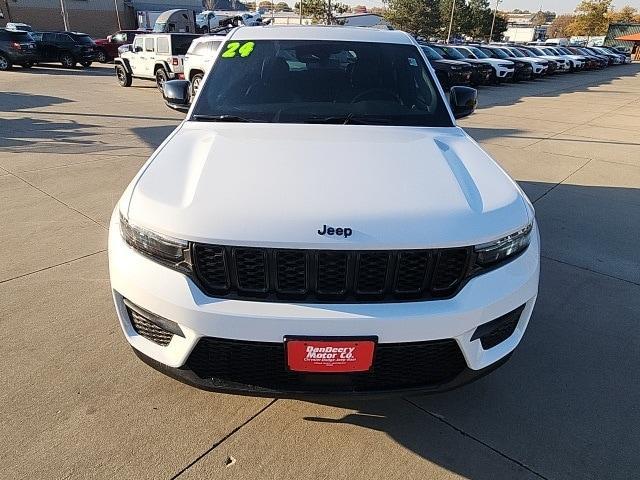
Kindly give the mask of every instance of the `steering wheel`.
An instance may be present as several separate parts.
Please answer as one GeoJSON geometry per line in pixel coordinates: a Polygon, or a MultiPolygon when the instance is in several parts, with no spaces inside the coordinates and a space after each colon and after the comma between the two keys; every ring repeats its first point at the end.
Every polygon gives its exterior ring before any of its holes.
{"type": "Polygon", "coordinates": [[[400,97],[395,93],[389,90],[381,88],[372,88],[364,91],[360,93],[353,98],[350,103],[356,103],[363,100],[368,96],[370,96],[374,94],[381,93],[391,99],[398,103],[402,103],[400,97]]]}

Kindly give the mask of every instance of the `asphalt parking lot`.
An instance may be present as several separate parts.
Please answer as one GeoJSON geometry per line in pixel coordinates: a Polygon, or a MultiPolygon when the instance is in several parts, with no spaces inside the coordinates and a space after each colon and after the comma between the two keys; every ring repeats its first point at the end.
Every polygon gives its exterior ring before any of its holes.
{"type": "Polygon", "coordinates": [[[323,478],[634,479],[640,470],[640,248],[640,63],[615,68],[480,90],[481,109],[460,123],[519,182],[535,204],[542,237],[542,273],[537,307],[522,343],[508,364],[478,382],[445,394],[363,401],[310,402],[214,394],[185,386],[149,368],[135,357],[119,330],[110,294],[106,251],[107,223],[113,207],[129,180],[183,116],[166,108],[152,82],[137,81],[129,90],[118,87],[110,65],[72,71],[55,68],[15,69],[0,76],[0,370],[0,478],[323,478]]]}

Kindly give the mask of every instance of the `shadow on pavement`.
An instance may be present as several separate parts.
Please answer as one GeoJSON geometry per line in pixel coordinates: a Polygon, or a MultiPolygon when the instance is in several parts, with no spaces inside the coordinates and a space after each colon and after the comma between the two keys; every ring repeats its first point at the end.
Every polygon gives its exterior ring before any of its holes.
{"type": "MultiPolygon", "coordinates": [[[[381,400],[314,401],[319,404],[355,410],[339,419],[308,417],[306,421],[336,424],[331,433],[339,437],[341,423],[384,432],[405,448],[462,476],[472,479],[511,478],[497,471],[486,471],[486,465],[478,465],[463,451],[455,449],[444,450],[437,435],[425,427],[425,414],[463,437],[471,438],[539,478],[593,478],[624,479],[635,478],[639,470],[640,420],[640,283],[618,278],[607,271],[619,261],[640,265],[640,255],[634,246],[640,235],[640,190],[632,188],[615,188],[562,184],[563,194],[553,200],[561,204],[552,209],[536,207],[542,236],[543,254],[539,295],[527,332],[511,360],[494,372],[474,383],[446,393],[381,400]],[[601,274],[595,267],[575,265],[556,248],[567,243],[573,251],[582,239],[584,254],[605,259],[601,274]],[[606,205],[613,222],[603,222],[593,205],[606,205]],[[610,243],[593,246],[594,238],[614,237],[610,243]],[[406,402],[412,406],[414,415],[407,415],[406,402]],[[576,201],[565,202],[569,195],[576,201]]],[[[525,189],[550,190],[556,185],[534,182],[520,182],[525,189]]]]}
{"type": "MultiPolygon", "coordinates": [[[[495,87],[480,87],[478,96],[479,102],[479,107],[486,107],[500,105],[510,105],[518,103],[523,97],[556,97],[562,94],[575,92],[586,91],[593,87],[609,84],[622,77],[637,76],[640,72],[640,63],[636,62],[631,64],[609,67],[603,70],[574,73],[559,74],[530,82],[503,85],[495,87]]],[[[602,90],[612,94],[627,94],[631,92],[621,92],[614,90],[602,90]]]]}
{"type": "MultiPolygon", "coordinates": [[[[53,105],[73,102],[73,101],[65,98],[45,95],[27,94],[18,92],[0,92],[0,111],[5,112],[12,112],[18,110],[47,107],[53,105]]],[[[0,130],[4,132],[5,130],[0,130]]]]}
{"type": "Polygon", "coordinates": [[[27,70],[22,68],[19,72],[24,73],[38,75],[50,75],[73,76],[79,75],[82,76],[114,76],[113,65],[110,69],[108,65],[101,67],[90,66],[86,68],[79,66],[72,68],[64,68],[60,65],[50,64],[37,64],[37,65],[27,70]]]}
{"type": "Polygon", "coordinates": [[[176,125],[160,125],[162,126],[136,127],[130,129],[137,137],[149,146],[156,149],[176,127],[176,125]]]}

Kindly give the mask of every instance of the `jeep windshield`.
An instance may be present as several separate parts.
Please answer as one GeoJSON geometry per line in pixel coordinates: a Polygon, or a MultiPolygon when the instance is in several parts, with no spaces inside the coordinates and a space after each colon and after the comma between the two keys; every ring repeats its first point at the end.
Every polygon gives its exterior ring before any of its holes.
{"type": "Polygon", "coordinates": [[[276,123],[324,123],[452,127],[453,123],[431,75],[418,49],[412,45],[340,41],[292,40],[262,40],[253,42],[249,41],[228,42],[223,46],[208,78],[202,86],[191,116],[191,120],[276,123]]]}

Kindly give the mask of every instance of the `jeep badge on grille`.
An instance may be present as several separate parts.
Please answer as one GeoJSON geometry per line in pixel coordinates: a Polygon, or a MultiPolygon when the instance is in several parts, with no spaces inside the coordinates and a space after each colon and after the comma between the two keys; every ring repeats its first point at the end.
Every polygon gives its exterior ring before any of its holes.
{"type": "Polygon", "coordinates": [[[325,235],[334,236],[332,235],[343,236],[345,239],[352,235],[352,229],[347,227],[333,227],[325,225],[316,232],[320,235],[325,235]]]}

